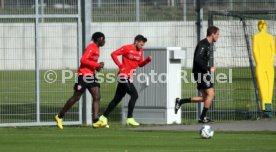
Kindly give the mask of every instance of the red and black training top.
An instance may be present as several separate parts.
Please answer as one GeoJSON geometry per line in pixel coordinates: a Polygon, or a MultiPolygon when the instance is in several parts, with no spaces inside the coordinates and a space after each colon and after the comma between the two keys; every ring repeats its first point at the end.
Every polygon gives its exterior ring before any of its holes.
{"type": "Polygon", "coordinates": [[[80,61],[81,64],[78,70],[78,75],[93,75],[95,74],[95,70],[100,67],[100,63],[99,65],[98,61],[100,53],[100,50],[96,43],[90,43],[85,50],[85,51],[80,61]]]}
{"type": "Polygon", "coordinates": [[[143,49],[137,50],[135,46],[132,44],[130,44],[128,45],[123,46],[117,50],[113,52],[112,52],[111,56],[115,63],[118,65],[119,69],[118,76],[121,77],[132,78],[134,73],[134,72],[138,66],[141,67],[142,67],[151,61],[143,60],[143,49]],[[119,56],[122,55],[122,63],[119,61],[118,56],[119,56]]]}

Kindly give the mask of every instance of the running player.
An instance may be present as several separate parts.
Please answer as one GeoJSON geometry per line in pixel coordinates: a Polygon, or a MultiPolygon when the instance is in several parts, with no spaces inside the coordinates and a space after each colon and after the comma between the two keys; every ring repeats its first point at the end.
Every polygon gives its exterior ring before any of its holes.
{"type": "Polygon", "coordinates": [[[210,67],[210,49],[211,43],[213,43],[217,41],[219,37],[219,28],[215,26],[209,26],[207,30],[207,37],[199,42],[196,47],[194,55],[193,67],[192,71],[194,75],[194,78],[197,82],[197,89],[201,92],[201,96],[194,97],[190,98],[186,98],[182,99],[176,98],[175,105],[175,113],[177,113],[178,109],[180,109],[182,104],[187,103],[193,103],[204,102],[204,107],[199,120],[197,121],[200,123],[207,123],[213,121],[206,117],[206,114],[212,103],[214,96],[214,91],[213,84],[211,80],[211,72],[212,72],[216,71],[214,67],[210,67]]]}
{"type": "Polygon", "coordinates": [[[127,125],[139,126],[140,124],[136,121],[134,120],[133,116],[133,112],[135,105],[135,103],[138,98],[138,94],[132,80],[134,70],[139,66],[139,67],[143,67],[144,66],[152,60],[151,56],[147,57],[144,61],[143,58],[143,49],[142,49],[147,40],[148,39],[141,35],[137,35],[134,40],[133,44],[126,45],[113,52],[111,55],[112,58],[119,68],[118,77],[118,83],[115,96],[109,104],[102,116],[98,119],[103,122],[104,125],[108,125],[108,119],[107,119],[109,115],[126,94],[126,93],[130,95],[130,99],[128,105],[127,125]],[[122,63],[119,61],[118,56],[122,56],[122,63]]]}
{"type": "Polygon", "coordinates": [[[96,128],[101,127],[101,121],[98,121],[98,115],[100,107],[100,85],[97,81],[97,79],[95,76],[95,70],[97,71],[101,70],[104,66],[104,62],[99,62],[98,64],[98,59],[100,55],[100,47],[104,46],[105,42],[105,38],[104,34],[100,32],[95,32],[92,36],[93,43],[90,43],[85,50],[85,51],[80,61],[82,63],[81,64],[78,70],[78,78],[76,83],[75,83],[73,96],[69,98],[64,106],[59,113],[55,117],[55,119],[57,123],[58,128],[63,129],[62,121],[65,114],[80,98],[86,89],[88,89],[91,94],[93,98],[92,104],[93,122],[92,126],[96,128]]]}

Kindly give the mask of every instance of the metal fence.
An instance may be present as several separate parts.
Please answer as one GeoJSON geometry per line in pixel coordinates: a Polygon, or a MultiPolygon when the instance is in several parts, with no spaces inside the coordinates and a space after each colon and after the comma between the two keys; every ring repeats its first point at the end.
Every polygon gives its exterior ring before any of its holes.
{"type": "MultiPolygon", "coordinates": [[[[10,1],[2,1],[1,5],[0,26],[1,35],[0,40],[0,71],[1,75],[0,100],[0,126],[21,125],[48,125],[53,124],[53,115],[58,112],[72,92],[74,79],[67,80],[67,84],[61,81],[61,70],[68,68],[75,70],[78,66],[79,62],[80,42],[80,14],[79,16],[80,4],[78,1],[71,5],[72,9],[68,10],[64,13],[53,7],[40,5],[42,1],[32,0],[17,3],[10,1]],[[45,73],[49,70],[54,70],[50,79],[56,82],[47,81],[45,73]],[[50,12],[46,11],[51,8],[50,12]]],[[[71,109],[66,118],[66,124],[80,124],[80,106],[77,105],[71,109]]]]}
{"type": "MultiPolygon", "coordinates": [[[[227,73],[231,69],[232,77],[231,83],[217,84],[216,89],[217,95],[213,106],[212,107],[212,116],[217,119],[229,119],[233,120],[246,119],[254,119],[261,117],[259,101],[260,103],[260,97],[257,84],[255,69],[255,64],[252,52],[252,37],[259,32],[257,25],[258,21],[263,19],[267,21],[268,25],[267,32],[274,35],[276,31],[275,27],[276,23],[276,11],[262,10],[264,11],[218,11],[210,12],[210,24],[214,24],[221,27],[221,36],[214,53],[214,63],[217,68],[218,73],[227,73]]],[[[273,110],[276,107],[274,103],[273,110]]],[[[275,101],[275,96],[274,96],[273,101],[275,101]]],[[[274,94],[276,90],[274,89],[274,94]]]]}
{"type": "MultiPolygon", "coordinates": [[[[136,1],[132,0],[118,1],[114,1],[102,0],[101,2],[97,1],[93,2],[92,15],[92,30],[102,30],[108,35],[107,43],[104,49],[104,58],[106,61],[110,60],[109,53],[124,44],[131,43],[134,36],[139,33],[144,34],[149,40],[146,45],[146,47],[155,47],[178,46],[187,48],[187,59],[183,63],[183,68],[190,74],[192,63],[194,49],[197,43],[197,12],[197,1],[192,0],[176,1],[142,1],[144,0],[136,1]]],[[[217,93],[211,115],[216,120],[230,120],[249,119],[254,117],[254,111],[256,112],[255,98],[246,98],[247,102],[234,102],[229,109],[229,105],[223,103],[229,100],[236,100],[234,95],[237,90],[233,89],[228,92],[222,91],[220,87],[216,86],[217,93]],[[234,96],[226,96],[231,93],[234,96]],[[228,113],[224,112],[228,109],[228,113]],[[249,105],[246,103],[252,103],[249,105]]],[[[206,1],[202,1],[202,29],[201,38],[204,38],[208,23],[208,11],[219,10],[230,10],[234,11],[255,10],[265,10],[274,9],[276,2],[274,1],[266,1],[248,0],[244,1],[234,0],[225,0],[221,1],[215,0],[210,0],[206,1]]],[[[182,114],[184,121],[197,119],[198,115],[198,105],[185,105],[183,108],[183,114],[182,114]]],[[[196,85],[192,83],[183,83],[182,97],[188,97],[197,95],[196,85]]],[[[228,55],[224,53],[220,54],[218,50],[215,54],[217,61],[216,66],[221,67],[220,70],[229,75],[229,70],[226,68],[222,68],[227,64],[224,62],[220,62],[220,56],[224,56],[228,55]]],[[[223,26],[233,21],[233,18],[229,17],[228,19],[220,18],[216,18],[216,22],[221,21],[218,25],[223,31],[221,32],[228,31],[228,26],[223,26]],[[226,31],[222,28],[227,28],[226,31]]],[[[247,96],[252,92],[253,87],[250,82],[245,82],[249,84],[244,87],[242,92],[247,96]]],[[[242,78],[243,72],[238,73],[234,69],[234,79],[242,78]]],[[[229,56],[229,62],[233,64],[233,63],[237,62],[233,56],[229,56]]],[[[113,95],[104,97],[103,102],[112,100],[112,96],[113,95]]],[[[220,39],[217,44],[219,46],[227,44],[227,40],[220,43],[220,39]]],[[[240,66],[250,66],[245,62],[239,62],[240,66]]],[[[241,56],[240,59],[246,61],[248,60],[248,56],[241,56]]],[[[116,68],[116,66],[111,62],[109,67],[116,68]]],[[[233,48],[238,46],[240,44],[233,44],[233,48]]],[[[111,94],[113,94],[115,90],[109,90],[111,94]]],[[[115,117],[120,118],[120,112],[115,117]]],[[[222,38],[224,40],[223,35],[226,33],[222,33],[222,38]]]]}
{"type": "MultiPolygon", "coordinates": [[[[58,77],[57,81],[53,83],[49,83],[45,82],[44,77],[45,72],[50,69],[56,71],[58,76],[62,75],[60,70],[67,69],[76,70],[79,64],[78,60],[81,54],[80,35],[80,26],[81,22],[80,15],[80,0],[0,0],[0,33],[1,31],[0,42],[0,125],[22,122],[32,122],[28,124],[53,124],[52,117],[63,105],[67,99],[72,93],[73,79],[67,80],[65,84],[61,82],[61,77],[58,77]]],[[[274,9],[276,5],[276,1],[272,0],[206,0],[202,1],[202,7],[198,8],[198,0],[96,0],[92,2],[91,21],[91,33],[98,31],[102,31],[106,36],[106,44],[101,50],[101,55],[100,60],[105,62],[106,67],[103,73],[111,72],[116,73],[116,66],[112,61],[109,53],[123,45],[132,43],[135,35],[142,34],[146,36],[149,40],[145,47],[160,47],[175,46],[187,48],[187,57],[183,64],[183,69],[190,71],[192,63],[194,49],[197,43],[197,10],[202,8],[202,38],[204,37],[207,26],[208,15],[208,11],[217,10],[239,11],[244,10],[265,10],[274,9]]],[[[101,113],[105,109],[115,92],[116,83],[103,83],[101,86],[101,113]]],[[[81,105],[76,105],[67,113],[66,121],[77,123],[81,123],[80,113],[81,105]]],[[[197,105],[190,105],[183,108],[183,117],[184,121],[197,119],[197,105]]],[[[182,97],[195,96],[197,92],[194,84],[190,83],[183,83],[182,97]]],[[[231,22],[232,18],[217,18],[216,21],[224,33],[224,24],[231,22]]],[[[225,91],[217,90],[217,99],[221,100],[221,105],[225,99],[232,100],[229,96],[225,97],[225,91]]],[[[120,105],[111,116],[111,120],[121,120],[121,114],[120,105]]],[[[218,120],[225,120],[246,119],[248,118],[228,115],[227,117],[219,117],[220,113],[216,118],[218,120]]],[[[252,86],[248,85],[244,88],[244,92],[250,91],[252,86]]],[[[218,41],[217,45],[225,44],[227,43],[218,41]]],[[[219,102],[215,102],[216,108],[222,108],[221,106],[217,107],[219,102]]],[[[239,103],[234,103],[232,107],[237,107],[239,103]]],[[[228,94],[233,94],[233,90],[229,90],[228,94]]],[[[219,53],[214,55],[219,58],[219,53]]],[[[249,107],[250,111],[255,107],[249,107]]],[[[229,62],[235,62],[234,59],[229,62]]],[[[245,61],[247,57],[243,57],[245,61]]]]}

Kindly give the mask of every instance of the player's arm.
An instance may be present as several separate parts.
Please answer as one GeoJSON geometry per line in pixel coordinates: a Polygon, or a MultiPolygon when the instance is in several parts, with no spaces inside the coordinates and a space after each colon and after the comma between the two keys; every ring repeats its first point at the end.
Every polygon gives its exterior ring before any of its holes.
{"type": "Polygon", "coordinates": [[[80,64],[86,65],[92,68],[100,68],[101,66],[102,65],[98,63],[91,59],[90,57],[93,53],[93,52],[92,48],[88,46],[85,51],[80,61],[82,63],[80,64]]]}
{"type": "Polygon", "coordinates": [[[150,62],[151,62],[152,58],[153,57],[149,56],[144,60],[141,58],[140,62],[138,64],[139,67],[143,67],[144,66],[150,62]]]}
{"type": "Polygon", "coordinates": [[[119,61],[118,56],[126,54],[126,52],[124,48],[124,47],[119,48],[121,49],[115,50],[115,51],[111,53],[111,56],[113,60],[118,67],[122,67],[122,63],[119,61]]]}
{"type": "Polygon", "coordinates": [[[104,66],[104,62],[100,62],[99,64],[101,65],[97,68],[96,67],[96,71],[100,72],[101,70],[104,66]]]}
{"type": "Polygon", "coordinates": [[[207,53],[205,53],[207,50],[208,49],[204,47],[206,46],[198,46],[196,49],[196,51],[194,59],[195,65],[196,63],[202,72],[207,73],[209,72],[211,68],[207,65],[206,64],[204,61],[205,59],[204,55],[207,53]]]}

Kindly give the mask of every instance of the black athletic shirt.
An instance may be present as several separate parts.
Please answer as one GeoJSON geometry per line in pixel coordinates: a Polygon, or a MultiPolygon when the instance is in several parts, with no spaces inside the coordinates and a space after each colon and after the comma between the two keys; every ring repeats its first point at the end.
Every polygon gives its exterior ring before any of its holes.
{"type": "Polygon", "coordinates": [[[197,45],[194,54],[193,67],[192,72],[195,73],[206,73],[210,72],[210,63],[209,65],[210,57],[210,49],[211,45],[208,41],[206,37],[205,39],[201,40],[197,45]]]}

